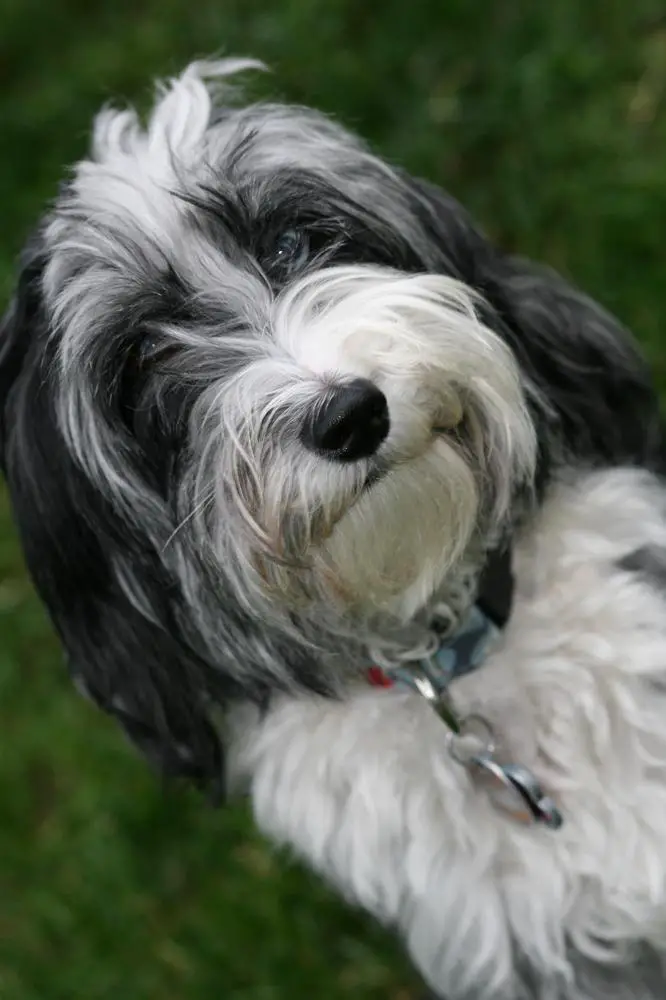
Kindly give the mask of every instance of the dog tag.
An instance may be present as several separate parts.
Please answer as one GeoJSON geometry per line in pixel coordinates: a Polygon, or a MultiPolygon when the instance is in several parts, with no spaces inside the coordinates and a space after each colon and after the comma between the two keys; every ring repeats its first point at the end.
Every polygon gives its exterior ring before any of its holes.
{"type": "Polygon", "coordinates": [[[467,765],[476,779],[487,791],[494,805],[509,815],[512,819],[525,825],[539,823],[553,830],[559,829],[564,821],[553,800],[544,794],[538,781],[528,769],[518,765],[503,765],[496,761],[491,753],[483,752],[472,757],[467,765]]]}

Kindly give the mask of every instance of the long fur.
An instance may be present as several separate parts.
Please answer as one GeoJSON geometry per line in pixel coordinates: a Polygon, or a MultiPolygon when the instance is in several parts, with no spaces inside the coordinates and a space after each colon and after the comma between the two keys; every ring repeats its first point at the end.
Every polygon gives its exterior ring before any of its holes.
{"type": "MultiPolygon", "coordinates": [[[[349,895],[401,930],[428,981],[455,1000],[532,989],[531,996],[601,996],[599,949],[620,956],[635,941],[661,952],[661,867],[651,840],[662,829],[658,683],[648,699],[662,651],[662,424],[648,372],[630,336],[612,317],[557,276],[491,247],[454,199],[386,163],[341,126],[311,109],[272,104],[244,105],[229,79],[255,62],[196,63],[161,89],[145,125],[132,110],[104,110],[96,120],[91,148],[28,244],[0,339],[0,434],[2,461],[30,572],[58,630],[77,686],[114,716],[155,765],[219,794],[226,775],[251,787],[260,825],[296,847],[349,895]],[[456,618],[473,600],[489,551],[509,543],[516,555],[518,601],[502,650],[470,686],[491,717],[511,694],[515,706],[499,726],[561,795],[570,821],[557,841],[542,831],[517,831],[491,812],[444,753],[441,722],[419,701],[358,690],[367,663],[408,662],[434,646],[436,618],[456,618]],[[322,452],[303,433],[345,388],[359,378],[370,382],[387,402],[387,434],[372,452],[349,462],[322,452]],[[624,836],[642,867],[630,885],[609,834],[624,836]]],[[[634,982],[628,958],[620,983],[634,982]]]]}

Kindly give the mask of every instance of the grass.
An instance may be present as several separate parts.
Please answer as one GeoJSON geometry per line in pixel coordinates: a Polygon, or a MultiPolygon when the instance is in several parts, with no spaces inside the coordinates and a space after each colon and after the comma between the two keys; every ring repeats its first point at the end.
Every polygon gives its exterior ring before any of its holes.
{"type": "MultiPolygon", "coordinates": [[[[468,0],[201,0],[195,5],[172,0],[0,0],[0,291],[9,293],[14,255],[47,200],[53,196],[64,165],[83,153],[90,116],[111,97],[146,102],[151,76],[173,73],[190,58],[218,51],[262,56],[277,72],[260,86],[288,99],[317,104],[366,134],[385,155],[450,188],[502,245],[553,264],[621,316],[640,336],[666,389],[666,293],[662,247],[666,220],[666,22],[660,0],[549,0],[492,0],[471,5],[468,0]]],[[[160,788],[110,723],[76,697],[67,679],[59,650],[25,575],[4,496],[0,497],[0,1000],[343,1000],[416,1000],[421,986],[392,938],[332,897],[312,876],[268,848],[253,831],[245,806],[214,812],[190,793],[160,788]]]]}

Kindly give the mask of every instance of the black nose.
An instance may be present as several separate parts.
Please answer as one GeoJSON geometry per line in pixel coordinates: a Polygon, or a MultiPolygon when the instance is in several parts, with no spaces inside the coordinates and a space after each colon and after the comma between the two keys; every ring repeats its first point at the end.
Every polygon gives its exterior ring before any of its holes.
{"type": "Polygon", "coordinates": [[[334,390],[325,402],[320,406],[304,430],[303,439],[306,446],[333,460],[348,462],[373,455],[388,435],[390,424],[387,400],[382,392],[368,380],[358,379],[334,390]]]}

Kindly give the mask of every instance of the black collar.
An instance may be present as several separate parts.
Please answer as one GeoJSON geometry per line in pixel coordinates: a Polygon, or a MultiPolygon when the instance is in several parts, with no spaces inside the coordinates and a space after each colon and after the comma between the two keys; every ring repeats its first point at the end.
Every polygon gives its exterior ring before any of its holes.
{"type": "Polygon", "coordinates": [[[514,581],[511,565],[511,553],[510,546],[506,545],[491,552],[481,576],[479,592],[477,599],[477,603],[481,609],[495,625],[501,628],[505,626],[510,616],[513,601],[514,581]]]}

